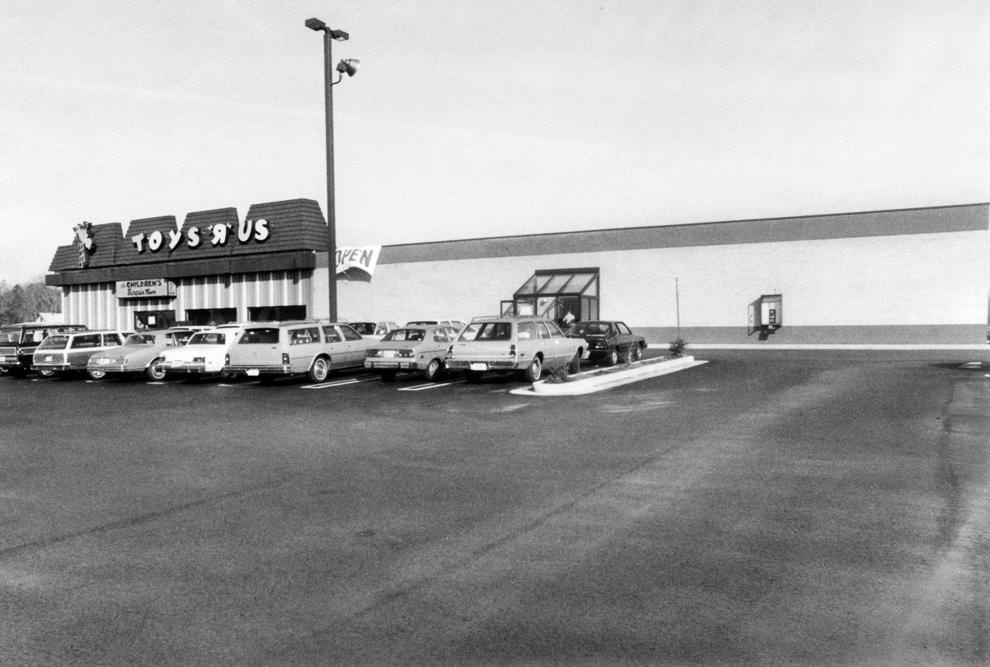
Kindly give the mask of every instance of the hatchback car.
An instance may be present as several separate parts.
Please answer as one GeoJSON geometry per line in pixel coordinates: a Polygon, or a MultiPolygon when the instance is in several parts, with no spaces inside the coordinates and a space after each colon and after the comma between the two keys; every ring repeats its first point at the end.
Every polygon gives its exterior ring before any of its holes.
{"type": "Polygon", "coordinates": [[[576,323],[567,332],[567,336],[571,337],[580,338],[586,341],[588,355],[592,361],[604,361],[608,366],[613,366],[622,361],[631,362],[640,360],[647,346],[644,336],[634,333],[623,321],[590,320],[576,323]]]}
{"type": "Polygon", "coordinates": [[[369,348],[364,363],[365,368],[376,370],[385,381],[393,381],[399,372],[420,373],[427,380],[433,381],[443,371],[445,354],[453,340],[446,327],[435,325],[398,328],[386,334],[380,341],[369,348]]]}
{"type": "Polygon", "coordinates": [[[31,365],[42,375],[66,375],[85,372],[89,358],[93,355],[109,348],[120,346],[131,332],[123,332],[112,330],[98,330],[49,335],[36,347],[31,365]]]}
{"type": "Polygon", "coordinates": [[[448,350],[445,360],[448,369],[465,371],[468,382],[477,382],[483,373],[489,371],[510,371],[520,373],[526,380],[535,381],[540,379],[544,367],[553,368],[566,366],[570,372],[577,372],[585,347],[584,340],[566,337],[555,322],[539,317],[501,317],[470,322],[448,350]]]}
{"type": "Polygon", "coordinates": [[[243,331],[243,326],[238,324],[228,324],[196,332],[189,339],[185,345],[169,348],[162,352],[161,363],[167,375],[185,375],[193,377],[216,376],[224,374],[227,352],[243,331]]]}
{"type": "Polygon", "coordinates": [[[89,376],[93,379],[98,380],[108,376],[119,376],[143,374],[150,380],[159,381],[165,379],[166,373],[163,363],[163,353],[167,349],[184,345],[194,333],[208,327],[177,327],[166,330],[142,332],[129,335],[122,346],[110,348],[92,355],[88,361],[86,369],[89,376]]]}
{"type": "Polygon", "coordinates": [[[276,323],[261,323],[245,326],[243,333],[227,352],[226,372],[254,377],[266,382],[281,376],[300,375],[306,374],[314,382],[323,382],[331,370],[362,368],[367,348],[371,343],[346,323],[321,323],[314,320],[276,323]]]}

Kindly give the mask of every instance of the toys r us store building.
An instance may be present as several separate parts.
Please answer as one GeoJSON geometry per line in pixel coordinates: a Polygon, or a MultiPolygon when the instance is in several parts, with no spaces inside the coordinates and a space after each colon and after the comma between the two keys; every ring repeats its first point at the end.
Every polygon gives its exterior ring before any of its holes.
{"type": "MultiPolygon", "coordinates": [[[[979,204],[482,238],[337,249],[338,313],[342,320],[462,319],[502,313],[537,314],[559,319],[570,313],[579,319],[622,319],[653,343],[667,343],[679,334],[691,344],[762,344],[969,345],[986,343],[990,289],[990,204],[979,204]]],[[[81,224],[66,233],[71,242],[56,249],[45,283],[61,288],[64,321],[100,328],[161,328],[178,322],[196,324],[328,317],[327,228],[319,203],[310,199],[252,204],[242,218],[235,208],[190,212],[179,225],[175,215],[138,219],[129,223],[81,224]]]]}

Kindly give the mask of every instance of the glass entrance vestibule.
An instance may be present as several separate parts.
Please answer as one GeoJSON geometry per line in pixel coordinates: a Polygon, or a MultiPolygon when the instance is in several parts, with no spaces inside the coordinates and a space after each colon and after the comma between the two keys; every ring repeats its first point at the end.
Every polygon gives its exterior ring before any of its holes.
{"type": "Polygon", "coordinates": [[[567,325],[576,321],[599,319],[599,268],[576,268],[574,269],[559,269],[537,270],[514,294],[512,300],[501,301],[501,311],[502,315],[534,315],[554,320],[562,324],[567,325]]]}

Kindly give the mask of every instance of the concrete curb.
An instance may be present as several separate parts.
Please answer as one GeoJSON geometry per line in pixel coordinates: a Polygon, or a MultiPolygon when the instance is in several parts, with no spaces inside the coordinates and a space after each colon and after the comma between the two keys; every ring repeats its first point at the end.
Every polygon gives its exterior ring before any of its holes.
{"type": "MultiPolygon", "coordinates": [[[[790,343],[786,344],[764,343],[742,343],[738,344],[704,343],[687,344],[685,349],[738,350],[875,350],[879,351],[894,350],[922,351],[927,350],[961,350],[990,352],[990,344],[842,344],[828,344],[822,343],[808,344],[790,343]]],[[[669,344],[662,344],[650,343],[648,349],[667,349],[669,344]]]]}
{"type": "Polygon", "coordinates": [[[706,363],[708,361],[698,361],[692,356],[684,356],[676,359],[658,359],[639,361],[627,366],[611,369],[589,371],[572,375],[568,382],[549,384],[543,380],[533,383],[531,387],[510,390],[512,394],[550,396],[582,395],[601,391],[614,387],[675,372],[706,363]]]}

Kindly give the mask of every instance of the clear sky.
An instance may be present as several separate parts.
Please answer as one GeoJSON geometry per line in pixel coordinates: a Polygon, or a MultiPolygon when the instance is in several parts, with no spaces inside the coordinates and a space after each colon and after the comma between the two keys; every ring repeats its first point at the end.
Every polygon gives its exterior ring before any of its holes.
{"type": "Polygon", "coordinates": [[[322,35],[303,26],[310,16],[350,33],[350,41],[334,44],[334,58],[360,58],[359,74],[334,87],[338,245],[387,244],[517,234],[970,203],[990,201],[990,2],[983,0],[417,0],[0,0],[0,279],[12,284],[43,277],[58,245],[71,244],[73,224],[123,222],[143,218],[234,206],[242,219],[253,202],[314,198],[326,209],[322,35]]]}

